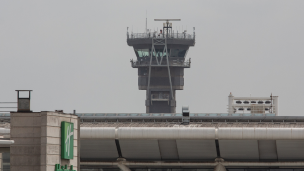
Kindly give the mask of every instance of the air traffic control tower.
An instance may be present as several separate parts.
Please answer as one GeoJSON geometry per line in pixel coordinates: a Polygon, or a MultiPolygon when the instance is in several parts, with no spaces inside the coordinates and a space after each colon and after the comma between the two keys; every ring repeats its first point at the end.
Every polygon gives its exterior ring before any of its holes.
{"type": "Polygon", "coordinates": [[[190,46],[195,46],[195,32],[193,27],[193,35],[187,34],[185,30],[181,33],[172,29],[172,21],[180,21],[180,19],[155,19],[155,21],[164,21],[163,25],[163,29],[156,32],[152,32],[146,29],[146,33],[131,33],[127,32],[127,41],[128,45],[133,47],[137,58],[137,60],[131,60],[131,64],[133,68],[138,68],[138,84],[139,90],[146,90],[146,99],[145,103],[146,107],[146,113],[176,113],[176,90],[183,90],[184,84],[184,68],[190,68],[191,59],[185,59],[190,46]]]}

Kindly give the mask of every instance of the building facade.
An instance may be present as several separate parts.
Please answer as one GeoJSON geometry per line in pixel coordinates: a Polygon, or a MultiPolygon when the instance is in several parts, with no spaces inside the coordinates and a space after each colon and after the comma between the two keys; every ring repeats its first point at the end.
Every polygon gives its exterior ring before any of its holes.
{"type": "MultiPolygon", "coordinates": [[[[9,132],[10,138],[15,143],[10,145],[2,145],[2,170],[18,170],[22,169],[33,170],[54,170],[57,164],[69,166],[73,165],[75,170],[90,171],[113,170],[121,170],[125,171],[134,170],[138,171],[147,170],[176,170],[194,171],[220,170],[241,171],[250,170],[273,171],[278,170],[299,171],[304,169],[304,117],[297,117],[275,116],[271,114],[252,114],[248,116],[232,114],[194,113],[190,113],[190,123],[183,123],[181,113],[170,114],[164,113],[149,114],[145,113],[137,114],[107,113],[89,113],[77,114],[80,128],[79,142],[74,138],[74,160],[61,159],[61,149],[62,143],[58,142],[61,134],[57,124],[61,117],[65,118],[71,116],[68,114],[50,112],[50,123],[51,131],[47,137],[42,136],[43,127],[31,124],[36,121],[29,121],[18,124],[18,120],[24,120],[24,117],[31,117],[37,113],[29,114],[25,113],[19,114],[16,120],[13,112],[10,116],[0,116],[0,120],[6,126],[5,131],[0,129],[3,136],[9,132]],[[23,134],[28,130],[33,130],[33,134],[23,134]],[[42,139],[47,139],[46,147],[42,143],[42,139]],[[77,149],[79,149],[79,161],[77,157],[77,149]],[[41,143],[34,144],[39,138],[41,143]],[[40,128],[40,135],[35,131],[40,128]],[[23,131],[15,129],[23,127],[23,131]],[[47,164],[50,169],[44,169],[47,164]],[[45,156],[46,161],[42,161],[45,156]]],[[[42,112],[41,117],[46,114],[42,112]]]]}

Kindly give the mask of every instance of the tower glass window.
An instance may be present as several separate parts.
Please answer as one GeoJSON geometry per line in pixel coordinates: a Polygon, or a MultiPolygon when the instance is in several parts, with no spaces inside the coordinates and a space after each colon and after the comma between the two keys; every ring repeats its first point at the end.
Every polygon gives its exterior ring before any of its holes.
{"type": "MultiPolygon", "coordinates": [[[[153,52],[153,57],[156,57],[157,56],[157,57],[161,57],[163,55],[165,57],[166,56],[166,52],[164,52],[164,49],[155,49],[155,52],[153,52]],[[164,53],[163,53],[164,52],[164,53]]],[[[168,54],[168,55],[170,55],[168,54]]]]}
{"type": "Polygon", "coordinates": [[[149,49],[135,49],[135,51],[138,57],[148,57],[149,55],[149,49]]]}
{"type": "Polygon", "coordinates": [[[170,49],[171,51],[171,56],[169,57],[185,57],[185,55],[187,51],[186,49],[170,49]]]}

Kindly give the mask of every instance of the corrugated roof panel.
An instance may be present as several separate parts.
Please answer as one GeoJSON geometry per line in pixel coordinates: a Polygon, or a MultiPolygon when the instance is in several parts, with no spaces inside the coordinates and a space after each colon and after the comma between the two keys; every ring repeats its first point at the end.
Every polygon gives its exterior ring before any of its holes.
{"type": "Polygon", "coordinates": [[[149,160],[161,160],[160,152],[158,142],[158,140],[143,140],[129,139],[131,140],[126,139],[123,139],[119,140],[122,154],[122,156],[128,160],[129,159],[149,160]]]}
{"type": "Polygon", "coordinates": [[[209,160],[207,159],[214,160],[217,156],[216,149],[215,140],[176,140],[179,157],[180,160],[209,160]]]}
{"type": "Polygon", "coordinates": [[[115,140],[95,139],[83,139],[79,140],[81,141],[80,145],[81,145],[80,149],[80,153],[81,159],[87,160],[91,160],[110,159],[114,159],[118,158],[118,154],[115,142],[115,140]]]}
{"type": "Polygon", "coordinates": [[[297,160],[303,160],[304,158],[304,140],[276,140],[277,149],[278,157],[279,160],[292,160],[290,159],[297,160]]]}
{"type": "Polygon", "coordinates": [[[258,144],[258,140],[219,140],[219,144],[221,157],[227,160],[231,159],[232,160],[236,159],[239,160],[259,160],[258,144]]]}
{"type": "Polygon", "coordinates": [[[160,151],[162,160],[177,160],[179,159],[178,154],[176,142],[176,140],[158,140],[159,144],[160,151]]]}

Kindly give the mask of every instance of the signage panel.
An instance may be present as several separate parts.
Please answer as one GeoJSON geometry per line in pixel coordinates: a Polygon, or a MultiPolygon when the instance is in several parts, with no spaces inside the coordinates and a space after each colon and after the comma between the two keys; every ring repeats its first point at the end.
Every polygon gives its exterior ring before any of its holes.
{"type": "Polygon", "coordinates": [[[72,123],[63,121],[62,123],[61,121],[61,158],[64,159],[73,159],[74,135],[74,124],[72,123]]]}
{"type": "Polygon", "coordinates": [[[69,170],[67,165],[63,166],[62,165],[60,169],[60,164],[55,164],[55,171],[76,171],[74,170],[73,169],[73,165],[70,166],[70,168],[69,170]]]}

